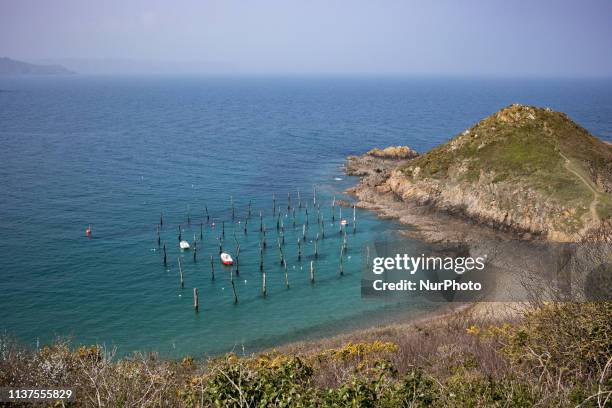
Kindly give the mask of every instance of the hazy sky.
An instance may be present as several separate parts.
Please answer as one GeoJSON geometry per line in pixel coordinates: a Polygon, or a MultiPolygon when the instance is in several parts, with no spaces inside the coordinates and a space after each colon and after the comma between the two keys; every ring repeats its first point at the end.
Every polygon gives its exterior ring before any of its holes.
{"type": "Polygon", "coordinates": [[[35,62],[61,62],[75,69],[88,72],[137,71],[164,72],[323,73],[369,73],[465,75],[612,76],[612,0],[573,1],[559,0],[424,0],[420,1],[332,0],[188,0],[184,1],[120,0],[91,1],[83,0],[0,0],[0,55],[35,62]]]}

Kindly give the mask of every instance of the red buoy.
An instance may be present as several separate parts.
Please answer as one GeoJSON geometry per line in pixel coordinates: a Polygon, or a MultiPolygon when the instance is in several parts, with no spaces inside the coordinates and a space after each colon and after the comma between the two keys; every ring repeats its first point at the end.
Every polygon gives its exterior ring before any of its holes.
{"type": "Polygon", "coordinates": [[[85,232],[87,237],[90,237],[92,232],[91,227],[90,225],[86,230],[85,232]]]}

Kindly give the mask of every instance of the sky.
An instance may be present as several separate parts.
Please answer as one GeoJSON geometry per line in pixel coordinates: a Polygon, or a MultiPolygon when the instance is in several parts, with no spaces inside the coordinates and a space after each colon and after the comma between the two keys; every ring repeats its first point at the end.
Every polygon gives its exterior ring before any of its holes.
{"type": "Polygon", "coordinates": [[[575,1],[561,0],[209,0],[160,1],[156,0],[0,0],[0,56],[38,63],[61,63],[80,72],[99,73],[128,72],[172,73],[333,74],[377,74],[408,75],[612,77],[612,0],[575,1]]]}

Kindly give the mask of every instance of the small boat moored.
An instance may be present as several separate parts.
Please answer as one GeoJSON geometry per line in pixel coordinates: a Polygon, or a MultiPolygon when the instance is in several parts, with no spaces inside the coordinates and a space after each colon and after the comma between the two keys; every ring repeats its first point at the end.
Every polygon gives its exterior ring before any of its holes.
{"type": "Polygon", "coordinates": [[[190,245],[187,241],[183,240],[179,242],[180,249],[182,250],[186,250],[190,249],[190,245]]]}
{"type": "Polygon", "coordinates": [[[233,260],[231,256],[227,253],[224,252],[220,254],[221,263],[225,265],[233,265],[233,260]]]}
{"type": "Polygon", "coordinates": [[[349,223],[348,222],[346,219],[342,219],[341,221],[341,225],[344,226],[345,226],[349,223]]]}

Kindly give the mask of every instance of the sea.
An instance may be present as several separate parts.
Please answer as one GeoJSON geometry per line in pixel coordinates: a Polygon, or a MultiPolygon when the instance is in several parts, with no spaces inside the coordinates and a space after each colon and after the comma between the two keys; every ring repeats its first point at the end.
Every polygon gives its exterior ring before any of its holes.
{"type": "Polygon", "coordinates": [[[61,339],[70,339],[74,345],[100,344],[120,355],[153,351],[165,357],[209,356],[227,352],[248,353],[297,341],[314,339],[416,317],[440,308],[440,304],[411,296],[389,299],[364,298],[361,294],[362,272],[371,255],[368,248],[377,243],[392,243],[408,251],[423,251],[426,245],[400,233],[407,227],[358,208],[354,231],[352,208],[331,207],[356,180],[341,171],[345,158],[376,147],[407,145],[422,153],[446,141],[483,118],[514,102],[558,109],[604,140],[612,141],[612,79],[594,79],[283,76],[74,76],[0,77],[0,333],[33,348],[61,339]],[[238,269],[220,265],[219,245],[235,257],[240,246],[238,269]],[[182,252],[178,245],[178,232],[193,248],[182,252]],[[199,312],[194,311],[193,289],[198,288],[199,312]],[[280,264],[280,238],[287,271],[280,264]],[[266,280],[265,297],[261,267],[261,253],[266,280]],[[349,222],[342,232],[340,216],[349,222]],[[310,278],[311,263],[314,268],[314,284],[310,278]],[[179,258],[184,278],[181,288],[179,258]],[[162,261],[164,244],[168,260],[162,261]],[[340,255],[346,239],[346,254],[340,255]]]}

